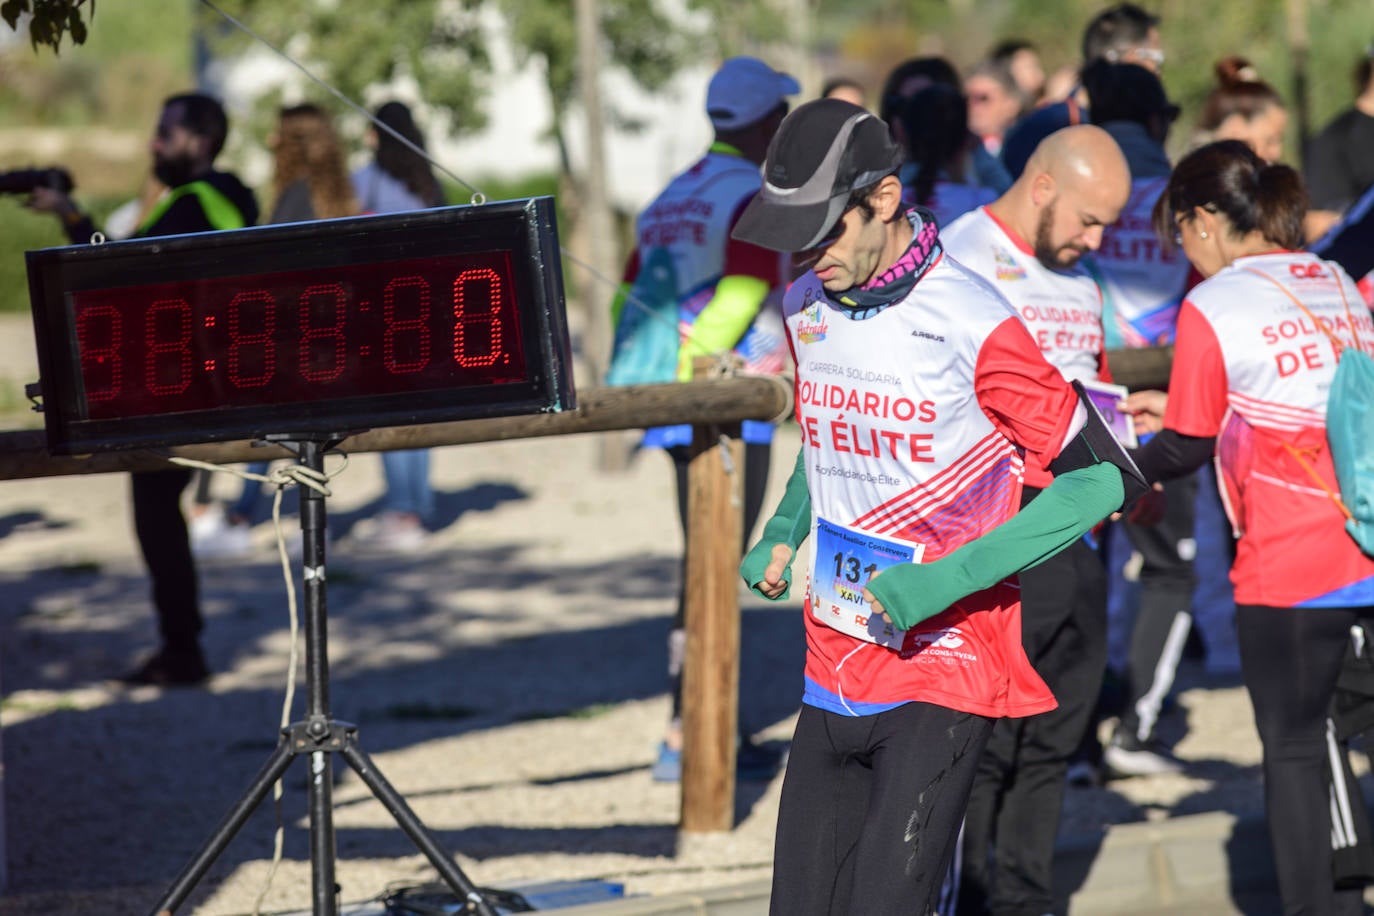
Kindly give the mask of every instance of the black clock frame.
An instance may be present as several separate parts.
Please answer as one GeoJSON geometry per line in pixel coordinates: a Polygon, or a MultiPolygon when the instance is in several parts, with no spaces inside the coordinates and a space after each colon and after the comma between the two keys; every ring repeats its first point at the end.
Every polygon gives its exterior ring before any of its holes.
{"type": "Polygon", "coordinates": [[[255,438],[284,433],[301,436],[371,428],[557,411],[575,408],[558,241],[551,197],[468,206],[39,250],[26,252],[48,446],[51,454],[74,454],[255,438]],[[82,292],[208,279],[247,277],[490,252],[508,252],[511,261],[514,303],[525,370],[520,381],[459,383],[441,388],[268,404],[226,404],[212,408],[92,420],[85,398],[73,296],[82,292]]]}

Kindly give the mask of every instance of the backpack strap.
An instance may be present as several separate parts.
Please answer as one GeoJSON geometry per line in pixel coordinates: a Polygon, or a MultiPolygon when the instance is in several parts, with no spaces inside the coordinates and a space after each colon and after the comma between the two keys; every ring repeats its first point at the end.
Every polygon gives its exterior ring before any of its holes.
{"type": "MultiPolygon", "coordinates": [[[[1243,267],[1245,271],[1268,280],[1282,292],[1312,321],[1313,325],[1327,336],[1333,347],[1334,354],[1338,363],[1343,352],[1349,345],[1338,337],[1317,319],[1310,309],[1306,306],[1285,286],[1271,275],[1252,267],[1243,267]]],[[[1344,286],[1337,277],[1337,286],[1347,317],[1347,321],[1355,340],[1355,348],[1360,349],[1361,345],[1348,298],[1345,293],[1344,286]]]]}
{"type": "MultiPolygon", "coordinates": [[[[1312,324],[1327,336],[1332,345],[1334,354],[1338,364],[1344,351],[1349,346],[1320,322],[1307,306],[1302,303],[1286,286],[1270,275],[1260,270],[1249,267],[1243,267],[1246,271],[1270,281],[1277,287],[1308,317],[1312,324]]],[[[1288,441],[1282,443],[1286,451],[1295,458],[1303,469],[1327,494],[1346,519],[1353,520],[1354,516],[1338,494],[1323,480],[1301,450],[1288,441]]],[[[1338,277],[1337,284],[1347,315],[1352,334],[1356,334],[1356,347],[1360,344],[1350,307],[1344,288],[1338,277]]]]}
{"type": "Polygon", "coordinates": [[[1350,509],[1345,505],[1340,495],[1324,482],[1301,450],[1288,441],[1282,443],[1286,451],[1294,458],[1313,481],[1324,491],[1347,520],[1353,520],[1354,516],[1350,509]]]}

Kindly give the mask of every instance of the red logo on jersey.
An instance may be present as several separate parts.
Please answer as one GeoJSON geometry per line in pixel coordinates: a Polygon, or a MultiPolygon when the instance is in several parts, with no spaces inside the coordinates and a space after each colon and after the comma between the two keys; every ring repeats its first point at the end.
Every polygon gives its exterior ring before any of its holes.
{"type": "Polygon", "coordinates": [[[1313,262],[1314,263],[1302,264],[1294,263],[1289,265],[1289,270],[1291,275],[1297,278],[1304,279],[1312,279],[1325,277],[1326,273],[1320,264],[1313,262]]]}

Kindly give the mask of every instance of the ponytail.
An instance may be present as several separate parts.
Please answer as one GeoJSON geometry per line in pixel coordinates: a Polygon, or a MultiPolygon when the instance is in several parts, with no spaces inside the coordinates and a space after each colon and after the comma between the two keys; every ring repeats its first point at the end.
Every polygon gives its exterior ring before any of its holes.
{"type": "Polygon", "coordinates": [[[1266,238],[1287,249],[1301,249],[1305,240],[1303,222],[1307,207],[1307,191],[1297,171],[1287,165],[1269,164],[1257,171],[1255,182],[1255,206],[1258,228],[1266,238]]]}
{"type": "Polygon", "coordinates": [[[1174,215],[1190,213],[1199,207],[1225,216],[1236,235],[1244,235],[1257,230],[1269,241],[1288,249],[1302,248],[1304,240],[1302,223],[1307,207],[1307,196],[1302,180],[1295,170],[1286,165],[1265,163],[1245,143],[1235,140],[1225,140],[1206,145],[1185,156],[1176,166],[1154,212],[1154,226],[1162,238],[1172,238],[1174,215]]]}
{"type": "Polygon", "coordinates": [[[916,203],[928,206],[932,201],[936,183],[943,173],[953,180],[963,180],[961,156],[968,146],[969,139],[966,100],[959,89],[941,84],[935,84],[922,89],[909,98],[900,115],[906,139],[908,160],[917,166],[912,186],[916,203]]]}

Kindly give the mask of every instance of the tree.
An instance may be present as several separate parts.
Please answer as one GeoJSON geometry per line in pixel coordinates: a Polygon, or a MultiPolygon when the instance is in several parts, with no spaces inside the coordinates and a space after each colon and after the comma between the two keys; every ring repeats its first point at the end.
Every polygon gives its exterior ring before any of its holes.
{"type": "MultiPolygon", "coordinates": [[[[541,62],[545,73],[553,115],[549,130],[558,148],[563,176],[573,175],[565,133],[565,122],[577,92],[577,55],[575,23],[566,0],[496,0],[510,26],[510,36],[521,63],[541,62]]],[[[650,90],[663,86],[683,64],[695,36],[665,11],[663,0],[618,0],[602,4],[600,30],[604,47],[604,59],[625,71],[638,84],[650,90]]],[[[611,110],[610,117],[624,124],[624,120],[611,110]]]]}
{"type": "MultiPolygon", "coordinates": [[[[587,25],[599,35],[583,42],[583,46],[600,45],[603,52],[591,65],[579,67],[578,21],[570,13],[568,0],[497,0],[508,21],[518,60],[523,64],[542,62],[552,110],[549,130],[558,150],[560,169],[559,182],[563,211],[571,217],[564,243],[580,265],[591,264],[604,281],[614,283],[621,258],[619,247],[608,235],[608,218],[595,192],[597,184],[588,174],[578,175],[572,165],[567,138],[567,118],[579,93],[579,74],[598,74],[602,59],[623,70],[638,84],[650,90],[664,85],[684,63],[696,37],[665,11],[664,0],[618,0],[614,2],[578,4],[582,17],[594,10],[600,22],[587,25]]],[[[610,348],[607,304],[610,291],[599,288],[584,270],[568,274],[583,306],[589,310],[589,367],[597,379],[610,348]]],[[[625,125],[627,121],[613,110],[607,111],[608,118],[625,125]]],[[[593,158],[592,168],[601,167],[593,158]]]]}
{"type": "Polygon", "coordinates": [[[83,44],[88,34],[87,18],[95,15],[95,0],[3,0],[0,4],[0,15],[11,29],[17,30],[22,17],[29,16],[28,29],[30,39],[35,50],[42,46],[50,46],[55,53],[59,53],[62,36],[68,33],[75,44],[83,44]]]}
{"type": "MultiPolygon", "coordinates": [[[[447,114],[455,125],[476,129],[486,123],[481,100],[490,67],[485,38],[477,14],[482,0],[445,0],[436,3],[413,0],[369,0],[365,3],[300,0],[284,4],[278,0],[236,0],[234,14],[266,40],[301,61],[315,75],[354,101],[362,101],[366,88],[405,76],[413,78],[425,103],[447,114]]],[[[231,25],[214,10],[204,6],[201,11],[201,27],[213,56],[232,56],[251,46],[252,38],[231,25]]]]}

